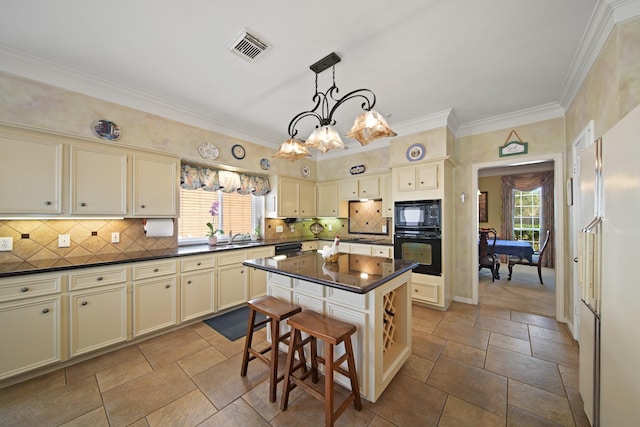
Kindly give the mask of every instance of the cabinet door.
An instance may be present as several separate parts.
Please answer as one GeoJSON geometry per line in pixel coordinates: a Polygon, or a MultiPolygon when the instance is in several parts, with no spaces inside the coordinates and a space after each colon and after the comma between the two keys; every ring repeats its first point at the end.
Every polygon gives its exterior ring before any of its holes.
{"type": "Polygon", "coordinates": [[[359,197],[364,198],[374,198],[380,196],[380,186],[379,179],[376,175],[376,177],[364,177],[358,179],[359,193],[359,197]]]}
{"type": "Polygon", "coordinates": [[[335,183],[323,183],[317,185],[318,198],[317,215],[321,217],[337,217],[339,211],[338,188],[338,184],[334,182],[335,183]]]}
{"type": "Polygon", "coordinates": [[[359,199],[358,183],[358,179],[350,179],[348,180],[340,181],[339,186],[339,198],[342,200],[355,199],[359,199]]]}
{"type": "Polygon", "coordinates": [[[127,328],[128,324],[127,317],[127,284],[96,288],[89,290],[70,293],[70,316],[69,320],[70,328],[70,356],[74,356],[89,352],[110,345],[125,341],[127,337],[127,328]]]}
{"type": "Polygon", "coordinates": [[[61,360],[60,346],[61,342],[61,314],[60,310],[61,302],[61,296],[47,298],[31,299],[0,305],[0,332],[0,380],[21,373],[56,362],[61,360]]]}
{"type": "Polygon", "coordinates": [[[0,141],[0,194],[1,203],[0,208],[1,213],[16,214],[57,214],[62,212],[61,191],[63,144],[46,142],[26,141],[2,137],[0,141]]]}
{"type": "Polygon", "coordinates": [[[245,279],[245,268],[241,264],[222,266],[218,268],[218,310],[222,310],[243,304],[248,300],[247,295],[247,283],[245,279]]]}
{"type": "Polygon", "coordinates": [[[415,177],[415,168],[411,167],[412,168],[408,168],[398,169],[397,174],[397,191],[412,191],[416,190],[415,177]]]}
{"type": "Polygon", "coordinates": [[[437,167],[436,163],[431,165],[424,165],[416,168],[416,173],[417,181],[416,186],[418,190],[434,189],[438,189],[438,176],[437,167]]]}
{"type": "Polygon", "coordinates": [[[316,214],[316,188],[315,183],[309,182],[299,182],[299,208],[301,217],[314,217],[316,214]]]}
{"type": "Polygon", "coordinates": [[[71,181],[71,214],[96,214],[124,216],[127,212],[126,205],[127,167],[127,153],[101,149],[72,146],[71,151],[70,173],[71,181]]]}
{"type": "Polygon", "coordinates": [[[381,177],[382,199],[382,217],[393,217],[393,213],[394,203],[392,197],[392,179],[390,174],[381,177]]]}
{"type": "Polygon", "coordinates": [[[175,276],[171,276],[165,278],[134,283],[133,319],[134,327],[134,336],[139,336],[169,326],[177,324],[177,293],[175,276]]]}
{"type": "Polygon", "coordinates": [[[156,157],[144,157],[140,155],[133,155],[133,207],[132,212],[133,216],[151,217],[149,216],[172,217],[177,216],[177,199],[178,181],[177,176],[178,164],[176,158],[156,157]]]}
{"type": "Polygon", "coordinates": [[[279,215],[286,217],[299,217],[299,186],[297,182],[283,179],[281,179],[279,183],[278,193],[279,215]]]}
{"type": "Polygon", "coordinates": [[[215,270],[211,269],[192,273],[181,275],[181,321],[185,321],[215,312],[215,270]]]}

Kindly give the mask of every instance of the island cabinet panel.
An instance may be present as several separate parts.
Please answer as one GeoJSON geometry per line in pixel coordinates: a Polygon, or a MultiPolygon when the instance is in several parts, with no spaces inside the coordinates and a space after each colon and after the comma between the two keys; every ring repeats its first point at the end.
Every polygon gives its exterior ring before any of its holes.
{"type": "MultiPolygon", "coordinates": [[[[247,267],[248,277],[248,293],[249,291],[248,300],[253,299],[266,294],[267,282],[267,272],[263,270],[252,267],[247,267]]],[[[268,247],[254,249],[250,249],[248,255],[249,259],[270,257],[275,254],[275,246],[270,246],[268,247]]]]}

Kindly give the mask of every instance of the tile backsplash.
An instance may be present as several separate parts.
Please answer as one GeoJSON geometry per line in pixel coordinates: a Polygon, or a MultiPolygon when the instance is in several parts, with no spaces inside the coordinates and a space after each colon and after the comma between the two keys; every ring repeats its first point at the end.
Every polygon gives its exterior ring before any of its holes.
{"type": "Polygon", "coordinates": [[[382,200],[370,200],[366,201],[349,201],[349,233],[380,234],[386,235],[388,232],[388,218],[382,216],[382,200]]]}

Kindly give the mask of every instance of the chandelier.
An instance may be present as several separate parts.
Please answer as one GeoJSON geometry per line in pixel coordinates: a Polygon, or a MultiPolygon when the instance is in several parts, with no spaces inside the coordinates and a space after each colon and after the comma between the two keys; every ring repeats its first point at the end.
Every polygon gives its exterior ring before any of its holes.
{"type": "Polygon", "coordinates": [[[330,150],[346,148],[338,133],[333,127],[337,123],[333,117],[335,112],[342,104],[351,99],[362,98],[361,108],[365,111],[357,117],[351,129],[346,135],[357,140],[363,147],[377,138],[397,136],[395,132],[391,130],[383,116],[373,109],[376,101],[375,93],[368,89],[358,89],[350,92],[340,98],[337,97],[339,90],[335,82],[335,66],[341,59],[337,54],[332,53],[309,67],[315,74],[315,92],[311,100],[315,103],[312,109],[300,113],[293,117],[288,127],[289,138],[283,142],[274,157],[286,158],[292,161],[312,155],[307,148],[315,148],[323,154],[330,150]],[[296,137],[298,133],[296,126],[303,118],[312,117],[318,121],[316,128],[307,139],[306,142],[296,137]],[[332,66],[333,75],[332,85],[324,92],[318,91],[318,74],[332,66]],[[332,101],[336,103],[331,106],[332,101]]]}

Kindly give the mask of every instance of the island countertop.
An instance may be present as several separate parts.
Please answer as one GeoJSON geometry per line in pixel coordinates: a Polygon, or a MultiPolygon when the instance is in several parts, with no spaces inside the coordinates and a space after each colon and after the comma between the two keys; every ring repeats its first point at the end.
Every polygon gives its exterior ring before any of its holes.
{"type": "Polygon", "coordinates": [[[246,260],[243,265],[290,277],[317,283],[321,285],[337,288],[354,293],[365,294],[384,284],[390,280],[413,269],[418,264],[410,261],[353,254],[341,254],[337,262],[326,263],[320,253],[313,251],[291,256],[279,256],[246,260]]]}

